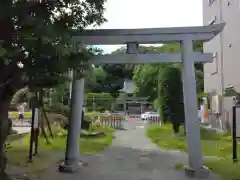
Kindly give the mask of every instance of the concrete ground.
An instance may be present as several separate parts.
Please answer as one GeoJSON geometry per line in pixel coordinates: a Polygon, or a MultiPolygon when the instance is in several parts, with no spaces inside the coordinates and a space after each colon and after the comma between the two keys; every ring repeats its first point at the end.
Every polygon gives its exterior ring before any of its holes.
{"type": "Polygon", "coordinates": [[[31,127],[30,120],[26,119],[28,120],[18,121],[20,120],[12,120],[13,125],[12,128],[13,130],[17,131],[18,134],[22,134],[27,133],[31,131],[31,127]]]}
{"type": "MultiPolygon", "coordinates": [[[[116,136],[111,147],[107,148],[103,153],[99,154],[84,156],[80,157],[83,161],[87,162],[87,165],[82,167],[80,171],[74,174],[70,174],[58,173],[55,168],[49,170],[43,178],[42,180],[80,180],[78,179],[85,180],[185,180],[192,179],[185,176],[184,172],[180,170],[177,170],[173,167],[178,163],[187,163],[187,156],[185,153],[176,151],[162,151],[157,147],[153,144],[150,141],[145,135],[145,124],[141,120],[137,121],[127,121],[125,125],[126,130],[122,131],[117,131],[116,136]]],[[[211,180],[219,180],[216,176],[212,175],[212,176],[207,179],[211,180]]]]}
{"type": "Polygon", "coordinates": [[[16,131],[17,131],[18,134],[22,134],[27,133],[31,131],[31,127],[26,127],[22,126],[24,127],[13,127],[12,129],[16,131]]]}

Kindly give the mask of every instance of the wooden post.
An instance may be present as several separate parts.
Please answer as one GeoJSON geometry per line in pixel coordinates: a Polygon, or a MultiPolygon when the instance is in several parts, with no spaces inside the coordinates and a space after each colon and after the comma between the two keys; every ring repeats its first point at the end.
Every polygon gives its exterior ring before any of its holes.
{"type": "Polygon", "coordinates": [[[236,129],[236,104],[234,103],[232,107],[232,114],[233,112],[232,119],[232,157],[233,163],[236,163],[237,161],[237,144],[236,129]]]}
{"type": "Polygon", "coordinates": [[[35,119],[34,122],[35,139],[35,144],[34,155],[37,155],[39,151],[38,152],[39,136],[39,130],[41,117],[40,114],[40,91],[42,90],[39,91],[35,93],[36,101],[35,113],[34,118],[35,119]]]}
{"type": "Polygon", "coordinates": [[[33,152],[33,147],[35,139],[34,138],[34,133],[35,135],[34,128],[34,118],[35,114],[34,101],[33,103],[34,99],[32,97],[31,102],[32,115],[31,128],[30,139],[29,152],[29,156],[28,158],[29,162],[32,162],[33,152]]]}

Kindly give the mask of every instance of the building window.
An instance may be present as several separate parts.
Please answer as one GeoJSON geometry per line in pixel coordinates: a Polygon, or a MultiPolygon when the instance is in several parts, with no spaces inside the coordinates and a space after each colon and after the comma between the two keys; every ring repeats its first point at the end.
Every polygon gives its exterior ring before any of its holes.
{"type": "Polygon", "coordinates": [[[212,25],[217,21],[215,20],[217,19],[215,15],[209,22],[209,23],[207,24],[212,25]]]}
{"type": "Polygon", "coordinates": [[[209,6],[216,0],[208,0],[209,6]]]}

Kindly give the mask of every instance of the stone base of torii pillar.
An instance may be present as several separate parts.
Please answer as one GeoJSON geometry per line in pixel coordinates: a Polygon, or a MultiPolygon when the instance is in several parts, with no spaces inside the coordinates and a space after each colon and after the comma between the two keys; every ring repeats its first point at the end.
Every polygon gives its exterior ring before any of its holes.
{"type": "Polygon", "coordinates": [[[184,167],[185,172],[188,177],[192,177],[193,179],[193,177],[202,178],[208,178],[210,174],[210,172],[208,168],[204,166],[200,168],[196,169],[191,168],[189,165],[188,165],[184,167]]]}

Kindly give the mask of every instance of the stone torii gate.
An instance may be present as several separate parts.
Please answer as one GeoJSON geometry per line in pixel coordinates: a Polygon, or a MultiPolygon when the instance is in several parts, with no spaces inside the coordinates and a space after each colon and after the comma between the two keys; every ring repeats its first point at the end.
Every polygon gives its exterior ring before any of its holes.
{"type": "MultiPolygon", "coordinates": [[[[106,45],[127,44],[127,54],[121,55],[102,55],[92,57],[92,64],[123,64],[154,63],[180,62],[183,63],[183,87],[184,95],[185,117],[187,133],[188,153],[188,164],[185,168],[185,173],[197,176],[208,176],[209,172],[203,165],[203,159],[200,141],[200,127],[198,119],[198,112],[195,74],[194,63],[203,62],[213,62],[213,55],[210,53],[205,53],[193,52],[193,41],[199,40],[208,41],[215,37],[219,33],[223,30],[225,23],[207,26],[191,27],[161,28],[133,29],[109,29],[89,30],[85,30],[81,32],[73,32],[73,41],[80,42],[86,45],[106,45]],[[171,42],[179,42],[181,45],[181,53],[173,54],[139,54],[138,49],[139,44],[144,44],[169,43],[171,42]]],[[[75,78],[73,82],[71,119],[70,122],[68,134],[65,160],[62,165],[59,166],[59,170],[67,172],[74,172],[78,170],[80,166],[79,159],[79,142],[81,121],[82,107],[84,104],[84,79],[77,79],[75,78]]]]}

